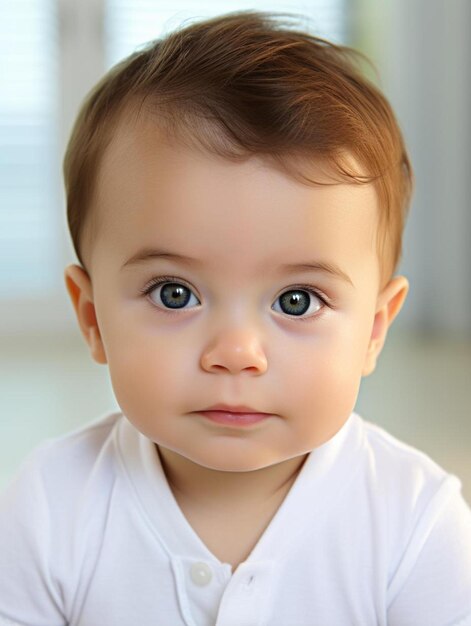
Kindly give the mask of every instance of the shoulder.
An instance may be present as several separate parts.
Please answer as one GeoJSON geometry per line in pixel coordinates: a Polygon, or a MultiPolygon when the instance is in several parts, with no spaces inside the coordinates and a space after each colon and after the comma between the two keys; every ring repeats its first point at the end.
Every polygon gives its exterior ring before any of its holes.
{"type": "MultiPolygon", "coordinates": [[[[72,478],[76,467],[83,476],[83,470],[94,465],[98,456],[102,455],[103,449],[110,445],[115,428],[123,417],[119,411],[101,417],[64,435],[46,440],[33,451],[26,463],[34,463],[44,471],[53,474],[49,477],[53,479],[56,470],[67,468],[68,479],[72,478]]],[[[55,475],[55,480],[61,477],[55,475]]]]}
{"type": "Polygon", "coordinates": [[[34,449],[24,460],[0,499],[0,512],[8,510],[26,518],[28,510],[44,518],[54,515],[58,519],[67,512],[73,514],[73,503],[77,501],[81,491],[100,481],[105,493],[107,489],[105,483],[113,480],[115,457],[114,447],[112,443],[114,429],[122,417],[121,413],[114,413],[102,417],[82,427],[64,435],[46,440],[34,449]]]}
{"type": "MultiPolygon", "coordinates": [[[[442,570],[448,568],[448,573],[461,571],[469,593],[471,566],[471,510],[461,494],[462,483],[458,477],[448,472],[425,453],[401,441],[382,428],[356,416],[363,438],[362,476],[370,505],[377,514],[377,518],[387,534],[390,548],[391,568],[389,572],[391,583],[389,590],[392,598],[410,574],[420,557],[425,563],[427,554],[441,554],[442,570]],[[456,552],[457,539],[460,546],[456,552]]],[[[430,575],[423,572],[424,580],[430,575]]]]}
{"type": "Polygon", "coordinates": [[[403,550],[413,535],[420,536],[423,542],[441,517],[454,507],[454,503],[459,502],[466,508],[461,492],[462,484],[458,477],[448,472],[425,453],[393,436],[383,428],[367,421],[356,415],[357,427],[361,433],[361,487],[376,518],[388,531],[390,539],[396,547],[401,546],[403,550]]]}
{"type": "MultiPolygon", "coordinates": [[[[59,623],[65,609],[64,598],[73,598],[73,589],[84,567],[88,575],[93,565],[92,555],[98,552],[117,473],[114,432],[122,416],[116,413],[101,418],[68,434],[46,441],[34,449],[24,461],[0,498],[0,616],[22,611],[21,615],[48,615],[48,623],[59,623]]],[[[32,623],[34,619],[25,619],[21,623],[32,623]]]]}
{"type": "Polygon", "coordinates": [[[458,477],[448,472],[425,453],[399,440],[377,425],[362,420],[360,424],[363,430],[365,459],[372,505],[379,512],[378,519],[385,534],[389,557],[387,598],[388,608],[388,624],[444,623],[460,624],[459,616],[471,614],[471,510],[461,493],[462,483],[458,477]]]}
{"type": "Polygon", "coordinates": [[[420,493],[426,493],[430,495],[444,483],[453,483],[455,487],[461,488],[461,483],[457,477],[449,473],[429,456],[424,452],[398,439],[383,428],[356,415],[358,427],[362,432],[365,463],[369,473],[384,484],[396,490],[405,497],[417,498],[420,493]]]}

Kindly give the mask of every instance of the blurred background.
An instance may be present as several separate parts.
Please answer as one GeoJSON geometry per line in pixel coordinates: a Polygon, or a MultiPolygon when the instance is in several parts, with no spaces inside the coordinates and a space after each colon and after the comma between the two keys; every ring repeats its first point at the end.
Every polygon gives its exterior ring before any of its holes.
{"type": "Polygon", "coordinates": [[[191,0],[0,0],[0,238],[0,489],[5,485],[28,452],[43,439],[65,433],[117,408],[106,367],[94,364],[80,335],[63,281],[63,266],[76,261],[67,230],[61,172],[61,161],[71,126],[84,95],[109,67],[147,41],[179,27],[181,23],[240,9],[295,12],[307,18],[306,29],[336,42],[351,45],[366,53],[378,68],[379,76],[369,74],[391,100],[407,142],[418,182],[404,239],[404,257],[399,271],[408,277],[412,286],[405,308],[394,324],[375,373],[363,381],[356,411],[412,446],[419,448],[462,480],[464,496],[471,504],[471,426],[470,422],[471,354],[471,112],[471,2],[464,0],[328,0],[291,1],[191,0]]]}

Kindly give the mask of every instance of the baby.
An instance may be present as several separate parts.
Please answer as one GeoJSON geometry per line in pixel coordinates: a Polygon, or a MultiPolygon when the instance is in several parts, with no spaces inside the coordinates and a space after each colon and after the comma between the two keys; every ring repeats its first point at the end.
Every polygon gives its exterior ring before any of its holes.
{"type": "Polygon", "coordinates": [[[44,442],[28,458],[0,500],[0,624],[35,626],[441,626],[471,624],[471,512],[460,493],[461,483],[426,456],[353,412],[361,380],[373,371],[391,325],[408,295],[408,279],[394,274],[401,256],[401,238],[412,188],[412,170],[395,117],[383,95],[360,74],[354,52],[296,30],[268,13],[241,12],[191,24],[131,55],[112,69],[87,97],[76,122],[64,161],[69,227],[79,263],[65,268],[65,280],[81,330],[95,362],[107,364],[120,412],[107,415],[66,436],[44,442]]]}

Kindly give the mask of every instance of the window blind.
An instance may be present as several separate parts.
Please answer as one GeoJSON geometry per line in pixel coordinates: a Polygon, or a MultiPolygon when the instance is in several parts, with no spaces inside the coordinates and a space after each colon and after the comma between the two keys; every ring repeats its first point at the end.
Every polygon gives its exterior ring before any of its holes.
{"type": "Polygon", "coordinates": [[[57,172],[57,135],[56,128],[58,97],[56,80],[57,46],[55,4],[52,0],[1,0],[0,5],[0,57],[3,61],[0,76],[0,298],[6,300],[46,295],[53,287],[52,268],[57,262],[57,172]]]}

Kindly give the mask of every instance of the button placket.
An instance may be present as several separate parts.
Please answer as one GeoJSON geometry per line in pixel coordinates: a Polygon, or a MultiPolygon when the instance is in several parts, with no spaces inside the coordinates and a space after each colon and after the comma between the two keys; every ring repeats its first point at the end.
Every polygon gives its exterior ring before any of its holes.
{"type": "Polygon", "coordinates": [[[218,563],[205,558],[205,554],[195,558],[190,556],[173,556],[171,560],[178,596],[178,600],[182,616],[186,626],[214,626],[222,594],[230,578],[227,571],[229,566],[220,567],[218,563]]]}
{"type": "Polygon", "coordinates": [[[270,612],[270,606],[272,598],[271,593],[274,583],[275,563],[271,561],[259,561],[241,564],[233,575],[221,599],[216,626],[252,626],[256,624],[262,626],[267,626],[270,612]]]}

